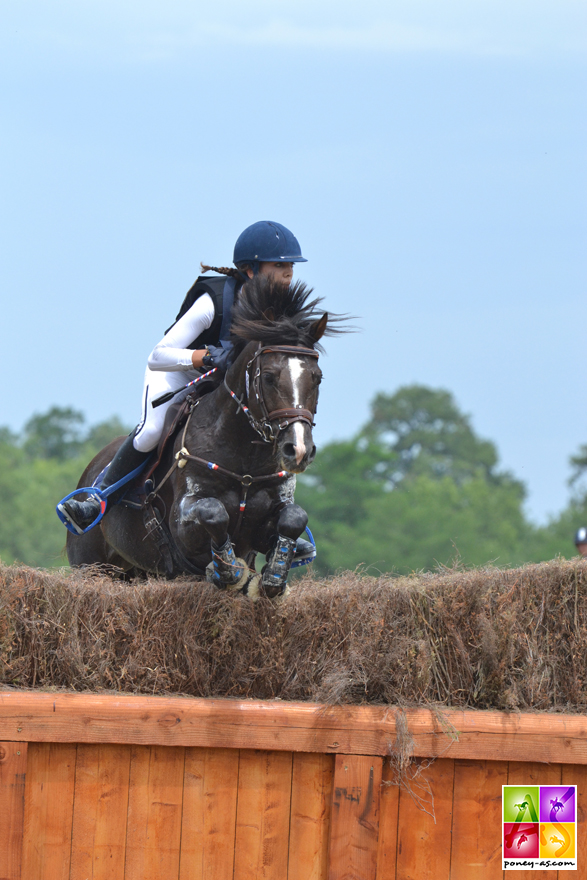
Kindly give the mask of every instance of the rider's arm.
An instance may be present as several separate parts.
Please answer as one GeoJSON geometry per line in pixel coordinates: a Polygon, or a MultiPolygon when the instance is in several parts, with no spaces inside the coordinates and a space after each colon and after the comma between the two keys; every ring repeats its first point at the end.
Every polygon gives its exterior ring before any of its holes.
{"type": "Polygon", "coordinates": [[[207,293],[198,298],[187,312],[177,322],[154,348],[148,359],[148,366],[151,370],[160,371],[183,371],[201,367],[205,349],[193,351],[187,347],[205,330],[211,326],[215,316],[214,304],[211,298],[207,293]]]}

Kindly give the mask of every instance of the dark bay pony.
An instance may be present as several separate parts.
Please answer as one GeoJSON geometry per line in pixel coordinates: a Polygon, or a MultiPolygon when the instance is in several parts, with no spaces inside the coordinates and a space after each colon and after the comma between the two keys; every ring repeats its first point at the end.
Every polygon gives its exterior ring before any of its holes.
{"type": "MultiPolygon", "coordinates": [[[[289,286],[258,276],[243,287],[233,308],[232,332],[236,357],[220,385],[194,402],[188,419],[164,452],[142,507],[128,506],[124,501],[114,506],[95,528],[81,536],[67,535],[67,552],[71,566],[99,564],[119,567],[131,575],[150,573],[171,577],[188,572],[205,576],[219,587],[240,590],[253,598],[260,591],[273,598],[284,590],[297,539],[306,527],[307,515],[294,501],[295,474],[302,473],[316,456],[312,430],[322,372],[318,366],[318,339],[341,331],[330,326],[337,321],[318,310],[320,299],[310,299],[312,292],[301,281],[289,286]],[[257,553],[268,555],[262,574],[254,573],[254,560],[257,553]]],[[[117,439],[99,453],[82,475],[79,486],[90,486],[112,457],[124,438],[117,439]]]]}

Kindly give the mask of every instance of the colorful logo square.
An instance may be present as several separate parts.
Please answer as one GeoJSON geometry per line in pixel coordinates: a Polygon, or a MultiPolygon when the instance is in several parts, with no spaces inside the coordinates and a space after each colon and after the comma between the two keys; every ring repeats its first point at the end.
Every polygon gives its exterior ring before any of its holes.
{"type": "Polygon", "coordinates": [[[538,858],[540,854],[539,835],[539,824],[535,823],[531,824],[525,823],[520,824],[516,823],[504,823],[503,855],[504,859],[521,859],[538,858]]]}
{"type": "Polygon", "coordinates": [[[576,807],[575,786],[540,786],[540,822],[574,822],[576,819],[576,807]]]}
{"type": "Polygon", "coordinates": [[[576,857],[575,823],[540,823],[540,857],[551,859],[568,859],[576,857]]]}
{"type": "Polygon", "coordinates": [[[504,786],[503,801],[503,821],[512,823],[516,822],[535,823],[539,823],[539,802],[540,786],[504,786]]]}

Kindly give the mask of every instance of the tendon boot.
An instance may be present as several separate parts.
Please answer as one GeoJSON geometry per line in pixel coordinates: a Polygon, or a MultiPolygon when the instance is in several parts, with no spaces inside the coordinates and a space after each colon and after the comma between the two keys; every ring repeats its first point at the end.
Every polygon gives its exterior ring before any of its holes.
{"type": "Polygon", "coordinates": [[[283,593],[294,556],[296,541],[279,534],[277,540],[276,545],[267,558],[267,564],[263,567],[262,574],[262,585],[265,593],[268,598],[273,598],[283,593]]]}
{"type": "Polygon", "coordinates": [[[238,559],[235,555],[233,547],[229,537],[223,546],[219,548],[212,539],[212,562],[207,565],[206,572],[206,577],[208,581],[214,584],[217,588],[222,589],[236,585],[242,578],[246,567],[241,559],[238,559]]]}
{"type": "MultiPolygon", "coordinates": [[[[133,445],[134,431],[124,441],[111,462],[99,488],[104,490],[118,482],[146,461],[151,453],[144,453],[135,449],[133,445]]],[[[82,534],[96,519],[101,511],[102,501],[98,495],[91,495],[86,501],[79,501],[73,498],[60,504],[58,508],[72,525],[78,534],[82,534]]],[[[127,489],[125,484],[108,496],[107,505],[107,510],[117,502],[127,489]]]]}

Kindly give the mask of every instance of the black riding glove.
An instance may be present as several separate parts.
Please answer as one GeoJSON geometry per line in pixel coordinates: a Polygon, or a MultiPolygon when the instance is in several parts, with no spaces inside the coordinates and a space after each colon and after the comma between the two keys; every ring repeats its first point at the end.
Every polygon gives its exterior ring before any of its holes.
{"type": "Polygon", "coordinates": [[[214,367],[224,372],[229,368],[233,360],[233,354],[232,343],[228,349],[221,346],[207,346],[207,353],[202,359],[203,365],[209,368],[214,367]]]}

